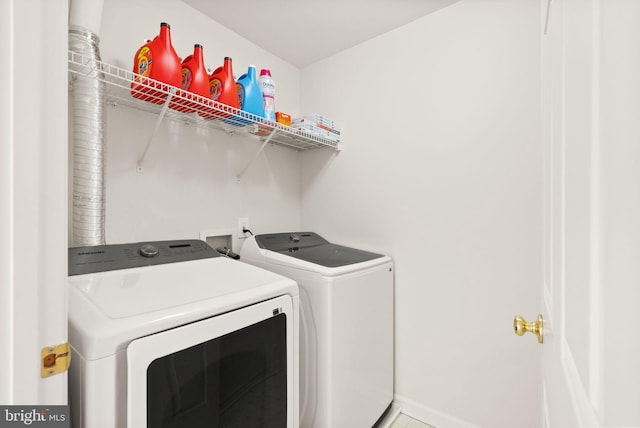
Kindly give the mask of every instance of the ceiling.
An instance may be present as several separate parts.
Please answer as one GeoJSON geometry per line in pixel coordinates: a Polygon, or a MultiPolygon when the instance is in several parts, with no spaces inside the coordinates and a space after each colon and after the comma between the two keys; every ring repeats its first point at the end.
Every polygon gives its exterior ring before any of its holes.
{"type": "Polygon", "coordinates": [[[236,0],[232,2],[228,0],[182,0],[212,19],[275,55],[299,68],[306,66],[408,23],[454,3],[459,0],[236,0]]]}

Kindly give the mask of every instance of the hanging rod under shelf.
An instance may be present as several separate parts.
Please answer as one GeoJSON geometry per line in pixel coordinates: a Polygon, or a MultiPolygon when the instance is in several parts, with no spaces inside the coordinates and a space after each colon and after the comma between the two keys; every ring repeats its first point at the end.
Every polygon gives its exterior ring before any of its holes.
{"type": "Polygon", "coordinates": [[[269,143],[286,147],[296,150],[305,150],[324,147],[340,150],[340,143],[306,132],[296,130],[278,123],[267,121],[263,118],[182,90],[103,62],[88,58],[79,53],[68,51],[70,86],[77,78],[89,78],[104,81],[106,90],[107,101],[112,104],[127,107],[160,115],[169,119],[203,127],[221,130],[228,133],[247,135],[264,141],[268,138],[269,143]],[[170,103],[166,109],[165,103],[170,103]],[[166,101],[170,94],[170,100],[166,101]]]}

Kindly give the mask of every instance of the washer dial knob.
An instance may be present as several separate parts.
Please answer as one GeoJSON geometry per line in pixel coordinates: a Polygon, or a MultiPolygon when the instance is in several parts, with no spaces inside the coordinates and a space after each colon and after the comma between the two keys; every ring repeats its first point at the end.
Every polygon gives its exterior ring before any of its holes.
{"type": "Polygon", "coordinates": [[[297,234],[292,234],[289,236],[289,240],[293,242],[299,242],[301,239],[299,235],[297,234]]]}
{"type": "Polygon", "coordinates": [[[154,246],[149,244],[144,244],[138,251],[141,256],[149,258],[155,257],[159,255],[159,250],[158,248],[154,246]]]}

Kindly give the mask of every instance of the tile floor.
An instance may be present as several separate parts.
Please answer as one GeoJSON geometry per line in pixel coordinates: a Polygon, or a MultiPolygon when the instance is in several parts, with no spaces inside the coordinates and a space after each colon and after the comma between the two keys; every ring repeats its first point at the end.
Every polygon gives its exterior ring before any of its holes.
{"type": "Polygon", "coordinates": [[[390,428],[436,428],[431,426],[414,419],[404,414],[400,414],[396,419],[391,425],[390,428]]]}

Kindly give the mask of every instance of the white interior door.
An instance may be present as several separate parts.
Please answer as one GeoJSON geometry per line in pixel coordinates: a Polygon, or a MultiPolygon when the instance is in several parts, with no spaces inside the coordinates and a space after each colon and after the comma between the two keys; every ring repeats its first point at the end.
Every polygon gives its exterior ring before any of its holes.
{"type": "Polygon", "coordinates": [[[0,362],[3,372],[0,376],[0,405],[61,405],[67,402],[67,373],[41,378],[41,348],[67,343],[66,282],[67,278],[67,32],[68,0],[2,0],[0,4],[0,55],[3,65],[0,69],[0,134],[0,266],[0,339],[3,345],[0,362]]]}
{"type": "Polygon", "coordinates": [[[543,15],[542,68],[544,168],[544,295],[545,341],[543,348],[543,414],[544,428],[599,427],[640,427],[640,336],[631,329],[640,308],[640,157],[640,29],[640,2],[627,0],[541,0],[543,15]]]}

